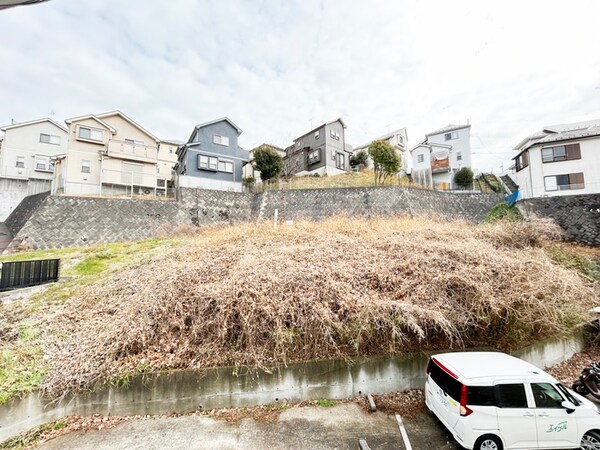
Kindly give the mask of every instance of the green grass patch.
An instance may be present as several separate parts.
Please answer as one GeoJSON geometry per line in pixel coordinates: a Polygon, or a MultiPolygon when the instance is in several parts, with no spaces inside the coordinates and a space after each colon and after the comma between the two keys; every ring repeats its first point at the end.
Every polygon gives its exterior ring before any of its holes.
{"type": "Polygon", "coordinates": [[[315,403],[317,406],[324,407],[331,407],[336,405],[336,402],[332,400],[322,399],[318,400],[316,400],[315,403]]]}
{"type": "Polygon", "coordinates": [[[600,282],[600,261],[591,258],[578,253],[563,246],[556,245],[545,248],[545,251],[548,256],[557,263],[568,269],[577,271],[578,272],[585,277],[595,281],[600,282]]]}
{"type": "Polygon", "coordinates": [[[4,349],[0,351],[0,404],[4,403],[15,394],[28,393],[35,389],[43,380],[46,374],[46,368],[44,364],[42,351],[40,346],[36,345],[31,345],[26,347],[9,349],[4,349]]]}
{"type": "Polygon", "coordinates": [[[509,206],[506,202],[502,202],[491,209],[486,215],[483,221],[487,223],[492,223],[500,220],[504,220],[514,222],[522,221],[523,217],[520,212],[516,206],[509,206]]]}
{"type": "Polygon", "coordinates": [[[34,446],[42,437],[45,432],[63,429],[67,426],[67,422],[59,421],[44,424],[25,433],[21,434],[1,443],[0,444],[0,449],[20,450],[29,447],[34,446]]]}

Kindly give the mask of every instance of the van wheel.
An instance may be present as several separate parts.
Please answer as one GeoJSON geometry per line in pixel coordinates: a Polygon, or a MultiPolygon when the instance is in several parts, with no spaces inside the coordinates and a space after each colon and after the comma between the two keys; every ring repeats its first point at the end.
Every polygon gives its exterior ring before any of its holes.
{"type": "Polygon", "coordinates": [[[583,435],[580,446],[581,450],[600,450],[600,434],[594,431],[589,431],[583,435]]]}
{"type": "Polygon", "coordinates": [[[484,435],[477,440],[474,447],[474,450],[502,450],[502,444],[500,440],[497,436],[493,435],[484,435]]]}

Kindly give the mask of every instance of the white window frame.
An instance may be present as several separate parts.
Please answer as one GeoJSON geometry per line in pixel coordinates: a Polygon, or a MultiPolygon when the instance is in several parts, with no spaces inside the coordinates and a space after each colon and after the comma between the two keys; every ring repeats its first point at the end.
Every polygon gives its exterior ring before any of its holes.
{"type": "Polygon", "coordinates": [[[229,173],[233,173],[234,171],[235,165],[234,161],[230,160],[225,160],[219,159],[218,162],[218,171],[220,172],[229,173]],[[223,164],[223,169],[222,167],[223,164]]]}
{"type": "Polygon", "coordinates": [[[462,161],[462,154],[461,152],[457,152],[456,155],[456,160],[458,161],[462,161]]]}
{"type": "Polygon", "coordinates": [[[25,168],[25,157],[23,156],[17,156],[16,158],[16,162],[15,167],[20,168],[25,168]]]}
{"type": "Polygon", "coordinates": [[[104,130],[86,126],[79,126],[77,133],[77,139],[82,140],[97,142],[103,142],[104,138],[104,130]],[[90,137],[82,136],[81,134],[82,130],[89,130],[90,133],[90,137]],[[96,134],[96,137],[93,136],[96,134]]]}
{"type": "Polygon", "coordinates": [[[48,134],[49,133],[40,133],[40,143],[44,143],[54,145],[60,145],[61,140],[60,136],[48,134]]]}
{"type": "Polygon", "coordinates": [[[424,154],[418,154],[417,157],[417,162],[419,163],[423,163],[424,161],[424,154]]]}
{"type": "Polygon", "coordinates": [[[40,170],[44,171],[48,170],[47,166],[48,162],[45,158],[36,157],[35,164],[35,170],[40,170]],[[42,165],[42,167],[40,167],[40,162],[42,165]]]}
{"type": "Polygon", "coordinates": [[[450,140],[454,140],[458,139],[458,132],[456,131],[452,131],[454,132],[449,132],[444,134],[445,140],[446,141],[450,140]]]}
{"type": "Polygon", "coordinates": [[[321,161],[321,157],[320,152],[321,154],[320,148],[319,148],[312,150],[308,155],[308,164],[311,165],[313,164],[321,161]]]}
{"type": "Polygon", "coordinates": [[[198,154],[198,170],[202,170],[211,171],[215,172],[218,171],[218,158],[216,157],[203,154],[198,154]]]}
{"type": "Polygon", "coordinates": [[[136,145],[145,146],[145,143],[142,141],[137,140],[133,139],[126,138],[125,137],[124,142],[130,145],[136,145]]]}
{"type": "Polygon", "coordinates": [[[320,131],[316,131],[314,134],[315,141],[316,140],[318,140],[320,136],[320,131]]]}
{"type": "Polygon", "coordinates": [[[345,154],[343,153],[338,152],[336,156],[336,168],[342,170],[346,170],[346,161],[345,154]]]}
{"type": "Polygon", "coordinates": [[[81,161],[81,173],[91,173],[91,160],[87,160],[83,159],[81,161]]]}
{"type": "Polygon", "coordinates": [[[229,137],[218,135],[213,135],[213,143],[219,145],[225,146],[229,146],[229,137]]]}

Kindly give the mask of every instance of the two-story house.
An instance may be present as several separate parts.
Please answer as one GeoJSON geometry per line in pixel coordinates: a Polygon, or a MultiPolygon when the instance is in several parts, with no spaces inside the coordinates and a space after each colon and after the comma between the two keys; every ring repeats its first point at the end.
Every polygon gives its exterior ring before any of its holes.
{"type": "Polygon", "coordinates": [[[551,196],[600,193],[600,119],[583,122],[547,126],[540,131],[524,138],[515,148],[518,153],[514,158],[515,164],[511,178],[519,188],[521,198],[530,198],[551,196]]]}
{"type": "Polygon", "coordinates": [[[175,169],[176,176],[175,185],[179,187],[184,187],[241,192],[243,188],[242,182],[243,176],[243,167],[248,161],[248,152],[238,146],[238,137],[243,131],[228,118],[224,117],[216,120],[197,125],[192,132],[187,142],[178,148],[177,153],[178,160],[175,169]]]}
{"type": "Polygon", "coordinates": [[[471,125],[450,125],[427,134],[424,140],[410,150],[412,163],[411,177],[413,182],[438,189],[451,189],[456,187],[454,176],[458,170],[464,167],[471,167],[470,130],[471,125]]]}
{"type": "Polygon", "coordinates": [[[267,147],[273,150],[283,158],[285,158],[286,154],[285,150],[281,148],[274,145],[265,143],[261,145],[250,150],[248,156],[249,159],[247,164],[244,165],[243,170],[243,177],[248,178],[250,177],[254,179],[257,184],[263,181],[260,175],[260,171],[254,167],[254,151],[261,147],[267,147]]]}
{"type": "Polygon", "coordinates": [[[174,139],[161,139],[158,148],[158,168],[157,170],[158,176],[167,180],[167,185],[171,186],[173,180],[174,168],[177,162],[177,149],[186,142],[174,139]]]}
{"type": "MultiPolygon", "coordinates": [[[[375,141],[384,141],[389,143],[396,151],[401,161],[401,166],[398,175],[403,176],[407,175],[409,168],[409,153],[407,147],[408,136],[406,128],[401,128],[391,132],[370,141],[360,146],[353,148],[352,152],[353,156],[362,151],[368,153],[368,148],[371,143],[375,141]]],[[[372,162],[369,156],[367,165],[372,168],[372,162]]]]}
{"type": "Polygon", "coordinates": [[[286,155],[284,159],[284,176],[323,175],[335,175],[343,173],[349,170],[349,159],[352,153],[352,146],[346,142],[345,132],[346,124],[339,118],[323,124],[300,136],[294,140],[292,145],[285,149],[286,155]]]}
{"type": "Polygon", "coordinates": [[[93,114],[71,118],[65,121],[68,126],[68,140],[66,154],[56,157],[53,193],[77,195],[163,195],[167,189],[166,179],[158,175],[158,147],[160,140],[124,114],[118,111],[99,114],[93,114]]]}
{"type": "Polygon", "coordinates": [[[63,154],[67,146],[67,129],[50,118],[45,118],[36,120],[8,125],[0,128],[5,134],[0,140],[0,221],[4,220],[21,201],[26,196],[50,190],[54,172],[54,158],[58,155],[63,154]]]}

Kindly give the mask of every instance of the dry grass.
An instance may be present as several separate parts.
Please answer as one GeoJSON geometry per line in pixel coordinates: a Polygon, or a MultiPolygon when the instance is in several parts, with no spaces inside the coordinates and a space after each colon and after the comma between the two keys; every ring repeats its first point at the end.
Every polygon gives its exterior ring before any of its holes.
{"type": "Polygon", "coordinates": [[[176,368],[196,368],[219,365],[266,367],[289,361],[328,357],[351,358],[360,355],[383,355],[423,349],[486,345],[505,349],[533,339],[566,331],[583,317],[585,309],[594,302],[594,290],[584,278],[552,261],[543,250],[546,240],[557,235],[556,227],[547,222],[476,225],[432,219],[347,220],[338,218],[319,223],[300,223],[275,230],[268,224],[250,224],[209,231],[190,239],[184,249],[170,250],[152,260],[110,276],[108,280],[87,286],[46,320],[44,349],[51,368],[42,389],[52,397],[92,387],[95,383],[149,370],[176,368]]]}

